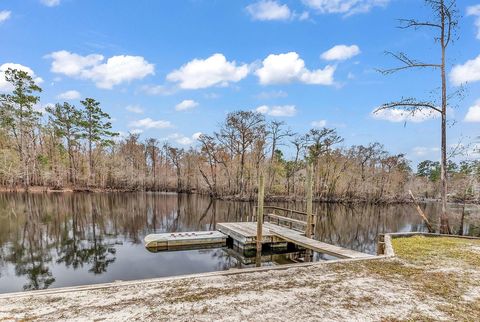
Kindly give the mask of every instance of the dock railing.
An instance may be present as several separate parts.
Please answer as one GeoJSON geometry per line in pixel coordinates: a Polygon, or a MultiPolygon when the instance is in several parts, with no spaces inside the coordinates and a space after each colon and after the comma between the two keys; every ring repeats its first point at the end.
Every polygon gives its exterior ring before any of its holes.
{"type": "MultiPolygon", "coordinates": [[[[304,232],[307,232],[307,227],[308,223],[307,220],[308,214],[305,212],[281,207],[273,206],[264,206],[263,208],[266,210],[264,216],[265,221],[272,223],[276,223],[277,225],[287,227],[293,230],[304,232]],[[305,220],[301,220],[292,218],[294,214],[300,215],[305,217],[305,220]]],[[[315,231],[316,216],[317,215],[313,214],[313,219],[311,225],[311,232],[315,231]]],[[[254,213],[257,214],[257,205],[254,208],[254,213]]],[[[255,222],[257,217],[254,217],[255,222]]]]}

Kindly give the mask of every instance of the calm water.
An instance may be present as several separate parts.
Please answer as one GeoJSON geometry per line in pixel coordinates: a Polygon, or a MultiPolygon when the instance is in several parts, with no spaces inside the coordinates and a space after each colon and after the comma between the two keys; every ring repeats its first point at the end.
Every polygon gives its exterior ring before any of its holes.
{"type": "MultiPolygon", "coordinates": [[[[218,222],[246,221],[252,213],[254,205],[250,203],[215,201],[203,196],[150,193],[59,194],[40,194],[0,193],[0,293],[18,291],[157,277],[222,270],[237,267],[254,266],[254,261],[239,254],[233,249],[224,248],[171,252],[151,253],[143,247],[143,239],[147,234],[164,232],[214,230],[218,222]]],[[[314,207],[319,215],[315,233],[317,239],[368,253],[375,253],[375,239],[379,233],[397,231],[417,231],[426,229],[411,206],[380,206],[364,205],[352,207],[337,205],[318,204],[314,207]]],[[[285,254],[266,254],[263,265],[277,265],[296,261],[303,256],[298,251],[285,254]]],[[[480,236],[480,228],[474,218],[480,217],[480,209],[471,206],[463,224],[463,232],[480,236]]],[[[433,216],[438,210],[438,204],[426,204],[425,209],[427,215],[433,216]]],[[[454,219],[455,230],[459,228],[461,210],[452,206],[452,212],[458,215],[454,219]]],[[[276,205],[303,210],[304,204],[277,203],[276,205]]],[[[315,260],[329,259],[321,254],[316,254],[315,260]]]]}

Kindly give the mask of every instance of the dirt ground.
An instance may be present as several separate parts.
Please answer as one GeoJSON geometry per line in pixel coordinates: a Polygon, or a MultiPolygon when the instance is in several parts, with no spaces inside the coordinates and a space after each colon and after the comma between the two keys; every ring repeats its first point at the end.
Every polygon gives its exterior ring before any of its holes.
{"type": "Polygon", "coordinates": [[[268,270],[259,272],[189,278],[130,284],[98,289],[33,294],[19,297],[0,298],[0,321],[21,320],[49,321],[60,320],[113,321],[139,320],[170,321],[372,321],[480,321],[480,240],[474,240],[440,237],[417,237],[393,239],[396,258],[342,263],[318,264],[306,267],[296,267],[283,270],[268,270]]]}

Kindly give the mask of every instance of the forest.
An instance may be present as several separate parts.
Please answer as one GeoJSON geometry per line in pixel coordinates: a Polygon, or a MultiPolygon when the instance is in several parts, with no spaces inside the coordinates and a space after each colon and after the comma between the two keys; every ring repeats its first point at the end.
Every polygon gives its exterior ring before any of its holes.
{"type": "MultiPolygon", "coordinates": [[[[6,80],[11,84],[12,92],[0,95],[0,185],[5,190],[29,190],[33,187],[54,190],[90,191],[99,190],[140,191],[166,191],[204,194],[224,199],[251,200],[255,198],[258,178],[261,173],[265,176],[267,198],[281,200],[303,199],[306,166],[312,163],[314,171],[314,195],[316,200],[332,202],[403,202],[409,200],[409,189],[419,198],[436,199],[440,197],[440,162],[425,160],[414,170],[404,154],[393,155],[379,143],[375,142],[364,145],[344,146],[344,140],[334,128],[313,128],[306,133],[293,133],[285,122],[265,119],[264,115],[253,111],[237,111],[229,113],[213,133],[200,135],[195,145],[187,149],[177,147],[154,138],[141,139],[139,134],[130,133],[123,138],[113,130],[110,116],[102,110],[100,103],[92,98],[84,98],[78,107],[66,102],[46,107],[44,111],[39,111],[41,89],[27,72],[9,69],[5,74],[6,80]]],[[[479,202],[480,161],[467,159],[458,164],[448,161],[449,200],[479,202]]]]}

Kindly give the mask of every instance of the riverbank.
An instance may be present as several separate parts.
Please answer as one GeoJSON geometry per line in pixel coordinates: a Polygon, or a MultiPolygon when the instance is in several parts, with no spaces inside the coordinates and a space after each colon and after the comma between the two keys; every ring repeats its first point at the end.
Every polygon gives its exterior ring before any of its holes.
{"type": "MultiPolygon", "coordinates": [[[[121,189],[100,188],[92,187],[70,187],[54,188],[46,186],[32,186],[27,189],[23,187],[12,187],[0,186],[0,192],[16,192],[21,193],[25,192],[32,193],[114,193],[112,192],[120,193],[150,192],[167,193],[179,193],[205,195],[209,195],[194,191],[184,191],[180,192],[173,190],[143,190],[121,189]]],[[[313,201],[316,202],[338,204],[360,204],[364,203],[375,204],[413,204],[411,197],[405,196],[406,197],[386,198],[362,198],[358,197],[344,198],[328,198],[314,197],[313,201]]],[[[287,196],[265,195],[265,202],[299,202],[304,201],[304,196],[297,196],[291,195],[287,196]]],[[[219,200],[229,201],[252,202],[256,201],[256,196],[251,196],[227,195],[225,196],[215,196],[214,199],[219,200]]],[[[440,202],[440,199],[428,198],[418,198],[418,201],[423,203],[430,202],[440,202]]],[[[480,204],[480,200],[470,200],[465,204],[480,204]]],[[[449,202],[453,204],[464,204],[452,198],[449,202]]]]}
{"type": "Polygon", "coordinates": [[[336,321],[353,320],[376,321],[420,320],[476,320],[480,318],[480,240],[445,237],[417,237],[399,238],[392,240],[396,257],[362,261],[337,262],[328,264],[317,263],[272,270],[266,269],[205,274],[195,276],[126,283],[104,287],[77,288],[69,291],[53,290],[15,296],[0,296],[0,321],[29,320],[45,321],[50,320],[119,320],[208,321],[214,320],[237,321],[329,320],[336,321]]]}

